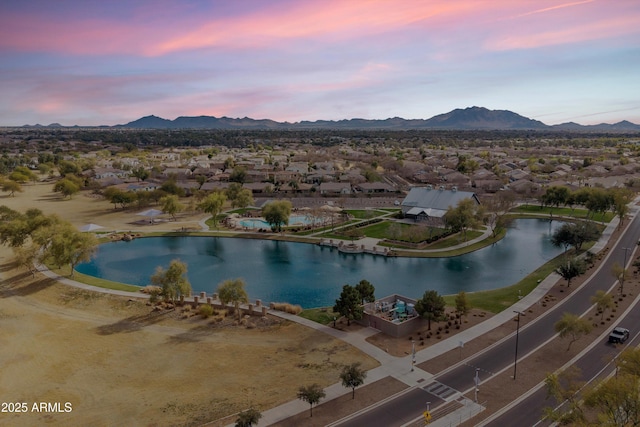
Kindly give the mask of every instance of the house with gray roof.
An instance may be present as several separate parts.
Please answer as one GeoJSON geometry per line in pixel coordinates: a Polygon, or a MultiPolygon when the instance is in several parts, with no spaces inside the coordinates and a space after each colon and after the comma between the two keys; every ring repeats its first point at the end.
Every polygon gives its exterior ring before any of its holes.
{"type": "Polygon", "coordinates": [[[461,200],[470,199],[479,204],[481,204],[476,194],[472,192],[464,191],[458,191],[456,187],[449,189],[445,189],[443,185],[435,189],[431,186],[424,187],[413,187],[401,203],[401,209],[404,217],[413,219],[417,221],[426,221],[435,226],[444,226],[443,218],[448,209],[456,206],[461,200]]]}

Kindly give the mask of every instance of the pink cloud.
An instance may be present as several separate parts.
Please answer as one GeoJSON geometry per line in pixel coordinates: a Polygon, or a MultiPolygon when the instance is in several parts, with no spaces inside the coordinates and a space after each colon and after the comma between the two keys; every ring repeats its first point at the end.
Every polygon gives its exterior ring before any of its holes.
{"type": "Polygon", "coordinates": [[[95,13],[88,18],[71,15],[55,15],[9,12],[0,14],[0,49],[18,51],[55,52],[89,55],[118,54],[158,56],[186,50],[213,48],[229,49],[284,46],[287,42],[300,40],[322,44],[344,42],[356,38],[372,38],[383,33],[387,37],[399,29],[414,29],[413,36],[447,45],[448,40],[461,38],[481,44],[487,33],[490,38],[484,43],[488,49],[497,50],[542,46],[633,33],[640,19],[637,8],[632,5],[586,0],[564,2],[495,0],[489,3],[470,0],[444,0],[399,2],[392,0],[308,0],[290,3],[287,9],[277,3],[238,15],[226,16],[213,12],[191,10],[188,5],[178,6],[165,2],[144,4],[133,11],[125,21],[95,13]]]}
{"type": "Polygon", "coordinates": [[[585,0],[554,5],[517,13],[513,15],[496,20],[493,30],[484,43],[484,47],[490,50],[498,50],[527,49],[566,44],[570,44],[596,40],[604,40],[637,34],[640,32],[637,24],[640,19],[640,10],[636,7],[616,7],[609,3],[592,0],[585,0]]]}
{"type": "Polygon", "coordinates": [[[460,12],[473,10],[476,6],[476,2],[468,1],[407,2],[401,3],[386,0],[356,1],[323,0],[302,2],[293,9],[285,11],[264,11],[248,14],[235,19],[213,20],[184,35],[170,39],[155,46],[149,53],[158,55],[179,50],[197,49],[209,47],[243,47],[268,46],[281,40],[310,39],[322,39],[323,42],[341,40],[352,37],[360,37],[381,32],[388,32],[440,16],[452,16],[460,12]]]}

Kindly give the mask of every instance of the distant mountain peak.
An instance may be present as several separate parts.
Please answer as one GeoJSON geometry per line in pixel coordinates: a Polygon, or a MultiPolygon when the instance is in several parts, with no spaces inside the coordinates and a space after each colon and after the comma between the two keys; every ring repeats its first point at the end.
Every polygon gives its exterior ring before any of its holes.
{"type": "MultiPolygon", "coordinates": [[[[572,122],[549,126],[540,121],[528,118],[508,110],[491,110],[484,107],[473,106],[457,109],[425,119],[405,119],[398,117],[376,120],[357,118],[337,120],[324,120],[291,122],[278,122],[267,119],[237,118],[206,116],[181,116],[172,121],[153,115],[148,115],[123,125],[113,126],[117,128],[150,129],[203,129],[248,130],[289,129],[295,130],[314,129],[359,130],[409,130],[432,129],[455,130],[545,130],[601,132],[640,132],[640,126],[625,120],[614,124],[582,125],[572,122]]],[[[55,122],[47,127],[62,127],[55,122]]],[[[26,125],[23,127],[45,127],[39,124],[32,126],[26,125]]]]}

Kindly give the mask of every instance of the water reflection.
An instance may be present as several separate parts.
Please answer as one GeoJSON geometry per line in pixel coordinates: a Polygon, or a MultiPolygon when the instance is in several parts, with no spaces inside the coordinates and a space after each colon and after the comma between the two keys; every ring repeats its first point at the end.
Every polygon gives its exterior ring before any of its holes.
{"type": "Polygon", "coordinates": [[[468,292],[503,287],[514,283],[562,251],[550,244],[550,236],[560,223],[556,221],[524,219],[516,221],[503,240],[486,248],[466,255],[450,258],[390,258],[365,254],[344,254],[334,249],[308,244],[263,240],[210,237],[160,237],[137,239],[131,242],[117,242],[101,245],[93,261],[78,266],[78,271],[111,280],[145,286],[157,266],[167,267],[172,259],[179,258],[188,264],[188,277],[195,291],[214,292],[218,284],[227,279],[241,277],[247,282],[247,291],[251,299],[259,298],[266,302],[285,301],[308,307],[333,305],[344,284],[356,284],[364,278],[375,285],[377,297],[395,293],[411,297],[420,297],[426,290],[433,289],[442,294],[453,294],[463,290],[468,292]]]}

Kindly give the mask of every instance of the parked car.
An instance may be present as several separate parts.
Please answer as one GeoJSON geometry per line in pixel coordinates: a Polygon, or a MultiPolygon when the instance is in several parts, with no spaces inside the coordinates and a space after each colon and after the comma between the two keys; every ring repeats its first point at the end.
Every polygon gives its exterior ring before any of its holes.
{"type": "Polygon", "coordinates": [[[626,341],[629,337],[629,330],[625,328],[619,327],[617,327],[610,333],[608,341],[610,343],[622,343],[626,341]]]}

